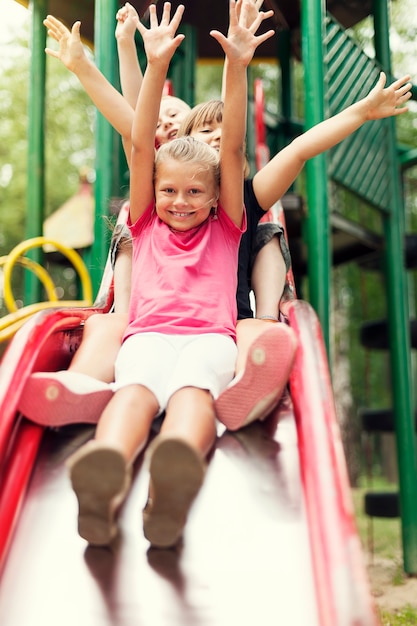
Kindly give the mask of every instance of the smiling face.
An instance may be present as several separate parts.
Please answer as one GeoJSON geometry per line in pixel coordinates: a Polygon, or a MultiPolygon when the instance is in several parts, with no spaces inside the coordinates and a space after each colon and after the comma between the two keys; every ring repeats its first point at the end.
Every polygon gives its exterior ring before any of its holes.
{"type": "Polygon", "coordinates": [[[198,140],[202,141],[219,151],[223,117],[223,110],[224,106],[222,101],[218,100],[212,100],[195,106],[185,118],[179,129],[178,137],[191,136],[198,140]]]}
{"type": "Polygon", "coordinates": [[[155,178],[155,198],[156,210],[158,217],[176,231],[186,231],[198,226],[208,218],[212,208],[217,206],[218,193],[212,171],[206,165],[199,162],[185,163],[169,157],[158,165],[155,178]]]}
{"type": "Polygon", "coordinates": [[[157,147],[175,139],[180,125],[190,111],[189,107],[185,102],[178,98],[171,96],[164,96],[161,101],[158,122],[155,137],[157,147]]]}
{"type": "Polygon", "coordinates": [[[211,120],[210,122],[206,122],[194,127],[190,133],[190,136],[209,145],[218,151],[220,148],[220,142],[221,138],[222,126],[221,122],[217,122],[216,120],[211,120]]]}
{"type": "MultiPolygon", "coordinates": [[[[219,100],[212,100],[195,106],[185,118],[180,127],[178,133],[178,137],[190,136],[197,140],[204,142],[219,152],[221,141],[224,104],[219,100]]],[[[245,179],[250,173],[249,163],[245,159],[244,170],[245,179]]]]}

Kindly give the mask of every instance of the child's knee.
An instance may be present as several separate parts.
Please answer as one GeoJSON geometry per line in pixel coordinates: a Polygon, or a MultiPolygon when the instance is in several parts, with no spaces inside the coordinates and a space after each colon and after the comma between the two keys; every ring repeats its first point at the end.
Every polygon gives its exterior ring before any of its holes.
{"type": "Polygon", "coordinates": [[[92,315],[86,320],[84,328],[84,333],[89,335],[96,334],[96,335],[101,334],[106,338],[110,332],[118,333],[123,332],[127,325],[128,318],[126,314],[109,313],[107,314],[96,314],[92,315]]]}
{"type": "Polygon", "coordinates": [[[286,272],[291,268],[291,258],[288,246],[286,241],[283,226],[278,223],[266,222],[258,224],[256,235],[253,247],[252,264],[252,268],[255,263],[257,257],[261,251],[266,252],[269,250],[273,251],[274,256],[282,257],[286,272]]]}

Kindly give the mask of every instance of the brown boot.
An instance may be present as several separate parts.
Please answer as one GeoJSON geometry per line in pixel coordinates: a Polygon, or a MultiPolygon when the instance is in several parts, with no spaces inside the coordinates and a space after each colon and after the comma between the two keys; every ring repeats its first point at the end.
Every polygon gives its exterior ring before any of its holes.
{"type": "Polygon", "coordinates": [[[154,547],[166,548],[176,545],[182,534],[190,507],[198,492],[204,479],[205,469],[205,463],[199,452],[183,439],[158,435],[148,449],[146,457],[149,463],[150,480],[149,499],[143,512],[144,532],[145,536],[154,547]]]}
{"type": "Polygon", "coordinates": [[[129,489],[131,481],[131,467],[120,452],[116,449],[93,440],[83,446],[71,456],[67,463],[73,488],[77,497],[79,506],[78,529],[80,536],[87,540],[89,544],[97,546],[109,545],[118,532],[116,520],[116,514],[129,489]]]}

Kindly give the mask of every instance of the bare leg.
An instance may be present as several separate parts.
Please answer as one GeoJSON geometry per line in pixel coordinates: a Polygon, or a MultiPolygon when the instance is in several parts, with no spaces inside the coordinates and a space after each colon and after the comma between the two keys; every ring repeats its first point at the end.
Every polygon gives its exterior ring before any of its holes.
{"type": "Polygon", "coordinates": [[[187,387],[176,392],[169,401],[166,417],[159,436],[153,441],[147,452],[147,459],[149,459],[150,483],[149,499],[143,514],[145,535],[154,547],[171,547],[177,543],[182,534],[189,510],[202,485],[205,472],[205,457],[213,445],[216,436],[215,417],[213,403],[210,393],[204,390],[187,387]]]}
{"type": "Polygon", "coordinates": [[[140,453],[147,441],[153,420],[157,414],[159,406],[155,396],[146,388],[140,385],[129,385],[117,391],[102,413],[96,431],[95,440],[107,445],[115,447],[120,450],[128,463],[132,463],[136,457],[140,453]]]}
{"type": "Polygon", "coordinates": [[[268,243],[259,250],[255,260],[251,278],[252,286],[255,295],[256,307],[256,317],[260,318],[264,316],[278,318],[279,303],[285,286],[286,276],[286,266],[279,243],[278,237],[274,236],[268,243]]]}
{"type": "Polygon", "coordinates": [[[131,245],[124,246],[119,249],[114,268],[114,297],[115,313],[94,315],[86,320],[82,342],[70,365],[69,370],[90,376],[109,383],[114,381],[114,365],[128,321],[128,315],[131,287],[131,272],[132,262],[131,245]]]}
{"type": "Polygon", "coordinates": [[[129,248],[118,254],[115,266],[115,313],[91,315],[86,321],[82,341],[67,370],[58,372],[35,373],[28,379],[19,402],[19,410],[28,418],[35,422],[46,426],[57,427],[70,423],[82,422],[87,423],[96,423],[104,408],[112,396],[112,391],[108,384],[114,381],[114,366],[128,320],[128,309],[130,296],[131,252],[129,248]]]}
{"type": "Polygon", "coordinates": [[[72,485],[79,503],[78,529],[80,535],[93,545],[108,545],[117,534],[116,515],[128,492],[131,481],[132,464],[136,454],[142,450],[147,441],[152,421],[158,409],[158,404],[153,394],[147,389],[139,385],[132,385],[118,390],[104,410],[97,428],[95,439],[87,443],[71,456],[68,463],[72,485]]]}
{"type": "Polygon", "coordinates": [[[237,342],[238,352],[235,378],[215,402],[217,417],[229,430],[236,430],[258,419],[263,419],[269,415],[278,402],[285,388],[293,363],[296,347],[296,341],[293,331],[283,323],[278,322],[280,300],[284,290],[286,278],[286,267],[278,237],[275,236],[258,251],[251,277],[256,303],[256,319],[251,318],[239,321],[237,325],[237,342]]]}
{"type": "Polygon", "coordinates": [[[168,405],[166,416],[162,425],[161,432],[165,435],[173,435],[181,437],[189,442],[191,446],[199,450],[202,456],[205,457],[212,447],[216,437],[216,431],[214,405],[211,395],[208,391],[190,387],[186,387],[176,392],[171,398],[168,405]]]}
{"type": "Polygon", "coordinates": [[[131,246],[127,245],[121,247],[116,258],[114,270],[114,299],[115,311],[118,313],[128,313],[130,300],[131,290],[132,253],[131,246]]]}
{"type": "Polygon", "coordinates": [[[83,337],[81,344],[74,356],[69,367],[69,371],[87,375],[107,383],[114,382],[114,366],[117,355],[121,345],[123,334],[127,325],[127,314],[121,313],[112,313],[110,314],[99,314],[91,316],[86,320],[83,337]]]}

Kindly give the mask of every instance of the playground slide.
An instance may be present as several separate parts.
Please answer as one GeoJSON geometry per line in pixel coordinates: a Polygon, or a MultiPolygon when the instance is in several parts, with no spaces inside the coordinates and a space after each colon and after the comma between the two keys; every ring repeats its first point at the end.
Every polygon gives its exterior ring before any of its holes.
{"type": "Polygon", "coordinates": [[[147,497],[146,469],[139,458],[132,492],[121,513],[121,536],[112,549],[88,548],[76,531],[76,504],[65,470],[65,459],[93,433],[90,426],[74,426],[45,431],[16,414],[16,400],[30,371],[66,367],[81,336],[83,320],[89,311],[43,311],[24,325],[11,342],[0,367],[0,453],[1,473],[0,504],[0,555],[2,566],[0,585],[0,623],[4,626],[95,625],[132,626],[232,626],[287,624],[293,626],[376,626],[378,622],[368,586],[353,515],[343,453],[335,415],[327,362],[318,320],[309,304],[297,300],[286,305],[285,315],[299,337],[300,345],[290,382],[290,395],[264,424],[256,423],[234,434],[219,428],[217,443],[209,464],[206,482],[190,514],[182,546],[175,550],[150,550],[141,528],[141,512],[147,497]]]}

